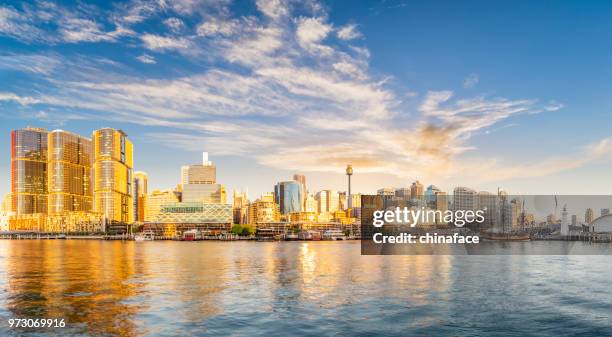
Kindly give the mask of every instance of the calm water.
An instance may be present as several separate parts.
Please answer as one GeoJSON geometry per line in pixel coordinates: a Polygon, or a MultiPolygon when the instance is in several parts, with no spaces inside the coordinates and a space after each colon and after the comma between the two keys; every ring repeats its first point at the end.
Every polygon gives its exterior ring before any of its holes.
{"type": "Polygon", "coordinates": [[[242,242],[117,242],[65,240],[57,241],[24,241],[0,241],[0,335],[36,335],[135,336],[264,335],[268,336],[294,334],[316,336],[343,335],[428,335],[471,336],[512,335],[516,336],[545,335],[612,335],[612,256],[360,256],[359,242],[294,242],[272,243],[242,242]],[[67,328],[28,330],[9,329],[7,319],[28,317],[61,317],[67,320],[67,328]]]}

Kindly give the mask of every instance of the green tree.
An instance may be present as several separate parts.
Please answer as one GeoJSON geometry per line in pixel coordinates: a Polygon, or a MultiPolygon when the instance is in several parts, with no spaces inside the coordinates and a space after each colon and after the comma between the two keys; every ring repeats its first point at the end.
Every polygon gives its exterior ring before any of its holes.
{"type": "Polygon", "coordinates": [[[236,224],[232,227],[231,232],[231,233],[239,235],[243,235],[244,228],[239,224],[236,224]]]}

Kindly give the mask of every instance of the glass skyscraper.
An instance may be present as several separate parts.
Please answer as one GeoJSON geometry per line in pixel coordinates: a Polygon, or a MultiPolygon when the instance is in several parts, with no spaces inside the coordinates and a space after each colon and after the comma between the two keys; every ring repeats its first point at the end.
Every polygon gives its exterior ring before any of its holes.
{"type": "Polygon", "coordinates": [[[90,212],[92,209],[93,197],[92,174],[93,155],[92,150],[92,143],[90,139],[62,130],[54,130],[48,134],[48,214],[53,215],[68,212],[90,212]]]}
{"type": "Polygon", "coordinates": [[[303,186],[300,182],[294,181],[287,181],[283,182],[279,182],[275,187],[275,202],[280,206],[280,210],[281,214],[288,214],[303,211],[304,199],[304,195],[303,186]]]}
{"type": "Polygon", "coordinates": [[[18,215],[38,213],[47,213],[48,190],[47,187],[47,160],[48,150],[47,143],[48,134],[47,130],[39,128],[27,128],[19,130],[13,130],[11,133],[11,175],[12,209],[18,215]]]}
{"type": "Polygon", "coordinates": [[[103,214],[107,222],[114,223],[128,224],[133,222],[134,213],[133,210],[132,169],[133,165],[133,146],[123,131],[109,128],[104,128],[93,132],[94,156],[94,174],[95,178],[94,187],[94,210],[99,213],[103,214]]]}

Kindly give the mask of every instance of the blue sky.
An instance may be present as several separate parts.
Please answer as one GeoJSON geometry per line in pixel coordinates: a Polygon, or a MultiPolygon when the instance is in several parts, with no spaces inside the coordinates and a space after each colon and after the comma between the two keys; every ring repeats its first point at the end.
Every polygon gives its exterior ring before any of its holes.
{"type": "Polygon", "coordinates": [[[305,172],[311,191],[326,187],[345,190],[344,166],[349,162],[355,166],[354,191],[369,193],[383,186],[408,186],[415,178],[448,190],[459,184],[493,192],[499,186],[515,193],[609,194],[612,189],[609,158],[612,153],[610,99],[611,60],[612,4],[606,2],[556,1],[447,1],[233,1],[161,0],[114,2],[0,2],[0,133],[5,137],[0,152],[0,193],[10,191],[9,130],[29,125],[64,129],[87,135],[94,129],[107,126],[124,129],[135,144],[135,169],[149,172],[152,188],[171,188],[178,182],[180,165],[199,162],[201,151],[208,151],[218,167],[218,180],[231,189],[248,189],[252,198],[272,189],[275,182],[290,178],[294,172],[305,172]]]}

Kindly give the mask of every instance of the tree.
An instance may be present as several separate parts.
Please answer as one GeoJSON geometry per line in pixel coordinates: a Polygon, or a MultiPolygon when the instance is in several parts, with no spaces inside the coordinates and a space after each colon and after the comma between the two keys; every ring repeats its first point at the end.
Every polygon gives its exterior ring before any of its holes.
{"type": "Polygon", "coordinates": [[[239,235],[244,235],[242,234],[245,228],[244,228],[239,224],[235,224],[231,229],[231,233],[239,235]]]}

